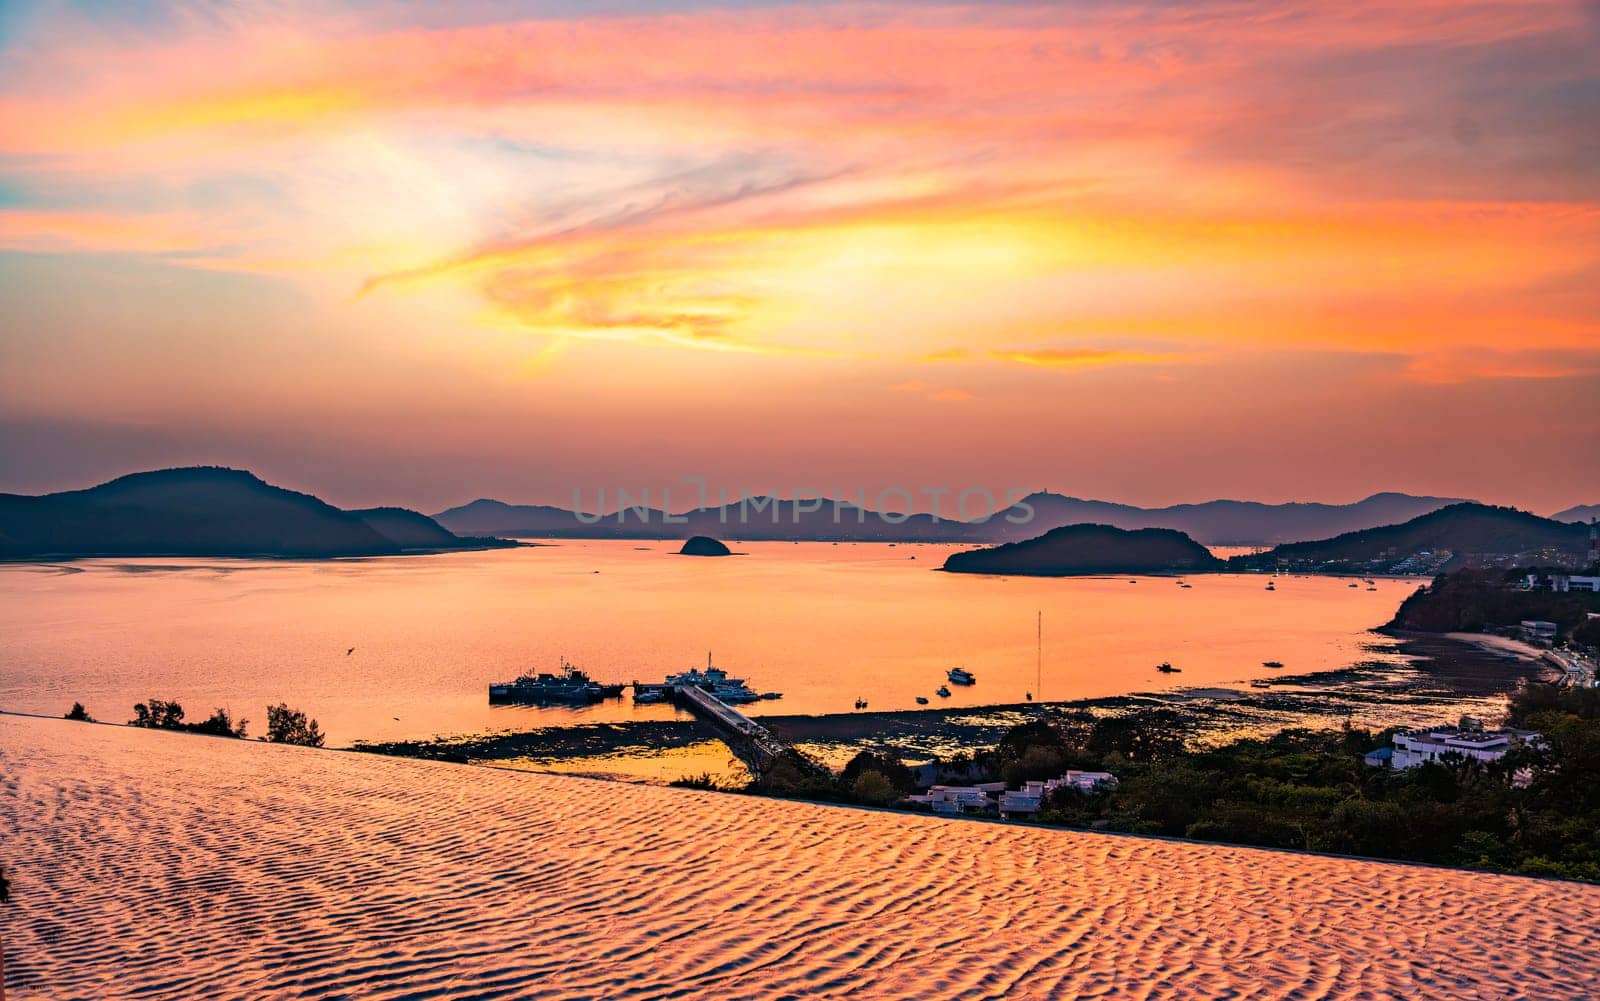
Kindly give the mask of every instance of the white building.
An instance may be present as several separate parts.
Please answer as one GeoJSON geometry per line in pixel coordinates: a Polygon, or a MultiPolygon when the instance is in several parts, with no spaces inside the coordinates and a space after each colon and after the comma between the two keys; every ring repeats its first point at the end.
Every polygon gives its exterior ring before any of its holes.
{"type": "Polygon", "coordinates": [[[1055,779],[1026,782],[1021,790],[1007,790],[1004,782],[983,783],[971,786],[931,786],[926,793],[907,797],[908,802],[927,806],[935,813],[958,814],[996,809],[1004,817],[1038,813],[1057,789],[1070,788],[1083,793],[1116,788],[1117,778],[1111,773],[1072,770],[1055,779]]]}
{"type": "Polygon", "coordinates": [[[1537,732],[1505,728],[1488,730],[1469,718],[1464,718],[1462,725],[1437,727],[1394,734],[1392,752],[1387,758],[1375,751],[1366,756],[1367,763],[1379,767],[1386,766],[1403,770],[1431,762],[1469,758],[1489,762],[1500,760],[1512,749],[1528,744],[1538,744],[1542,736],[1537,732]]]}
{"type": "Polygon", "coordinates": [[[993,795],[1003,793],[1006,787],[1003,782],[965,786],[952,786],[936,785],[931,787],[926,794],[913,795],[907,798],[909,802],[927,805],[936,813],[953,814],[987,810],[994,807],[993,795]]]}
{"type": "Polygon", "coordinates": [[[1117,779],[1112,773],[1069,770],[1061,778],[1026,782],[1021,790],[1002,792],[998,808],[1002,817],[1025,814],[1037,813],[1058,789],[1070,789],[1085,794],[1104,789],[1114,789],[1117,785],[1117,779]]]}
{"type": "Polygon", "coordinates": [[[1600,592],[1600,576],[1594,576],[1563,574],[1549,574],[1542,585],[1539,574],[1527,574],[1519,585],[1522,590],[1538,590],[1545,586],[1553,592],[1569,592],[1573,591],[1590,592],[1600,592]]]}

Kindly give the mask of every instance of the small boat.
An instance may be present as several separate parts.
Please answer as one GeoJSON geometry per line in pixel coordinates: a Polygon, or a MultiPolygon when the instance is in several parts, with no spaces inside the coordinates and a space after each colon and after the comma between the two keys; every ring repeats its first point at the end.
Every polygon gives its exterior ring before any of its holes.
{"type": "Polygon", "coordinates": [[[1359,587],[1358,583],[1352,582],[1347,586],[1350,588],[1355,588],[1359,587]]]}
{"type": "Polygon", "coordinates": [[[1370,592],[1374,592],[1378,590],[1375,586],[1370,586],[1365,589],[1370,592]]]}
{"type": "Polygon", "coordinates": [[[770,701],[774,700],[778,700],[783,697],[783,693],[779,692],[765,692],[760,694],[759,698],[762,700],[766,700],[770,701]]]}
{"type": "Polygon", "coordinates": [[[949,670],[947,676],[949,681],[958,685],[969,686],[975,684],[975,676],[969,671],[961,667],[957,667],[949,670]]]}
{"type": "Polygon", "coordinates": [[[1025,693],[1025,700],[1028,702],[1032,702],[1034,697],[1031,691],[1025,693]]]}
{"type": "Polygon", "coordinates": [[[860,710],[868,708],[868,701],[862,698],[858,698],[854,704],[855,709],[860,710]]]}
{"type": "Polygon", "coordinates": [[[1260,689],[1272,688],[1272,682],[1266,679],[1255,679],[1250,682],[1252,687],[1260,689]]]}
{"type": "Polygon", "coordinates": [[[1156,667],[1157,671],[1164,674],[1181,673],[1181,669],[1175,667],[1168,662],[1163,662],[1156,667]]]}
{"type": "Polygon", "coordinates": [[[1271,591],[1275,591],[1275,586],[1274,582],[1269,581],[1266,586],[1264,590],[1271,591]]]}
{"type": "Polygon", "coordinates": [[[915,698],[915,702],[920,705],[928,705],[930,700],[926,697],[922,696],[918,696],[915,698]]]}
{"type": "Polygon", "coordinates": [[[655,686],[646,687],[636,682],[634,686],[633,703],[638,704],[659,704],[667,701],[667,693],[663,687],[655,686]]]}
{"type": "Polygon", "coordinates": [[[947,698],[951,696],[951,690],[946,686],[942,686],[935,691],[937,695],[942,698],[947,698]]]}
{"type": "Polygon", "coordinates": [[[1263,661],[1262,666],[1273,669],[1279,669],[1284,667],[1283,662],[1272,660],[1267,661],[1263,661]]]}

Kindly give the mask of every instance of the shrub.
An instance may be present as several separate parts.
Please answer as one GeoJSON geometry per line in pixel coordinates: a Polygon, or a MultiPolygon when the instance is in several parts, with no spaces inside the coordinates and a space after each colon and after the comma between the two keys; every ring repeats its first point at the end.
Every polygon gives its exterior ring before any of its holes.
{"type": "Polygon", "coordinates": [[[147,703],[139,703],[134,706],[135,718],[129,721],[128,726],[179,731],[237,738],[244,738],[247,720],[241,720],[235,725],[226,709],[218,707],[207,720],[199,723],[184,723],[184,708],[175,701],[152,699],[147,703]]]}
{"type": "Polygon", "coordinates": [[[129,726],[158,729],[182,729],[185,712],[181,704],[174,701],[151,699],[146,703],[135,703],[135,718],[129,721],[129,726]]]}
{"type": "Polygon", "coordinates": [[[189,724],[184,728],[191,732],[225,737],[244,738],[248,720],[242,719],[235,724],[227,710],[219,707],[206,721],[195,724],[189,724]]]}
{"type": "Polygon", "coordinates": [[[325,738],[315,719],[308,719],[305,713],[290,708],[284,702],[267,708],[268,723],[266,741],[312,747],[323,747],[325,738]]]}
{"type": "Polygon", "coordinates": [[[852,797],[859,803],[870,805],[886,805],[893,802],[899,798],[899,794],[888,778],[881,773],[873,770],[865,770],[858,775],[850,788],[852,797]]]}

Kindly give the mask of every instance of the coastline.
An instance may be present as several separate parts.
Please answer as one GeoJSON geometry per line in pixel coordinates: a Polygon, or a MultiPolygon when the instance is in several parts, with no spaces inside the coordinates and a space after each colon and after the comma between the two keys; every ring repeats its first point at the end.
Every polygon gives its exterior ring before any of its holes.
{"type": "MultiPolygon", "coordinates": [[[[1548,662],[1507,655],[1454,634],[1378,633],[1370,652],[1403,655],[1404,664],[1371,659],[1330,671],[1271,678],[1269,688],[1198,688],[1083,699],[970,707],[821,714],[762,715],[756,718],[787,743],[837,768],[861,749],[884,749],[912,762],[991,747],[1012,727],[1026,722],[1086,712],[1101,718],[1161,709],[1171,710],[1185,739],[1208,744],[1288,729],[1325,727],[1346,721],[1375,728],[1421,725],[1466,714],[1497,715],[1507,696],[1526,680],[1550,680],[1558,674],[1548,662]]],[[[715,730],[694,720],[578,724],[529,731],[457,735],[424,740],[359,743],[347,749],[398,756],[568,772],[581,763],[586,775],[638,782],[635,768],[610,773],[606,763],[660,754],[720,740],[715,730]]]]}
{"type": "Polygon", "coordinates": [[[520,548],[538,548],[549,544],[534,541],[503,539],[495,542],[457,546],[407,548],[394,551],[336,553],[250,552],[132,552],[38,553],[0,557],[0,565],[49,565],[87,560],[118,559],[225,559],[270,562],[329,562],[343,560],[362,560],[403,556],[427,556],[466,552],[481,552],[520,548]]]}

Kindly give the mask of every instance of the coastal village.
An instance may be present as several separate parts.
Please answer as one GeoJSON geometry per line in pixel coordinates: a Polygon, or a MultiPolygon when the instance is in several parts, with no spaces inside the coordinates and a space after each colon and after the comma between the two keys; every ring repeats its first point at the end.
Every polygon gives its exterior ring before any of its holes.
{"type": "MultiPolygon", "coordinates": [[[[669,675],[661,682],[632,682],[633,698],[636,704],[672,703],[711,727],[760,785],[771,774],[787,769],[817,775],[827,771],[785,742],[780,735],[738,707],[783,697],[780,692],[760,692],[714,665],[708,652],[705,666],[669,675]]],[[[1075,796],[1092,797],[1117,791],[1121,778],[1109,769],[1066,768],[1045,777],[979,781],[951,784],[959,775],[942,774],[935,764],[918,767],[915,786],[884,803],[949,816],[978,816],[1012,820],[1032,820],[1075,796]]],[[[1469,714],[1453,724],[1441,721],[1394,731],[1385,744],[1354,755],[1369,767],[1401,773],[1428,765],[1497,764],[1513,753],[1545,749],[1545,734],[1525,727],[1489,725],[1469,714]]],[[[1506,660],[1517,659],[1558,671],[1561,686],[1571,690],[1593,689],[1598,680],[1593,630],[1578,629],[1569,615],[1562,622],[1530,617],[1505,625],[1482,626],[1478,641],[1506,660]]],[[[1554,608],[1550,603],[1600,593],[1600,529],[1589,525],[1588,570],[1467,570],[1495,601],[1511,600],[1516,608],[1554,608]]],[[[564,662],[560,675],[536,674],[490,687],[491,700],[584,703],[619,697],[627,685],[601,685],[564,662]]],[[[1400,621],[1409,605],[1451,601],[1449,588],[1459,575],[1441,574],[1402,604],[1400,621]]],[[[1399,558],[1387,568],[1442,559],[1435,571],[1451,558],[1450,550],[1430,550],[1410,554],[1384,553],[1384,559],[1399,558]]],[[[977,679],[966,668],[951,668],[948,683],[970,687],[977,679]]],[[[1533,780],[1531,768],[1519,766],[1510,779],[1521,788],[1533,780]]],[[[1578,625],[1600,621],[1600,611],[1583,612],[1578,625]]],[[[949,686],[939,686],[938,695],[948,697],[949,686]]],[[[857,698],[855,709],[865,709],[865,701],[857,698]]],[[[1270,687],[1270,682],[1251,682],[1257,687],[1270,687]]]]}

